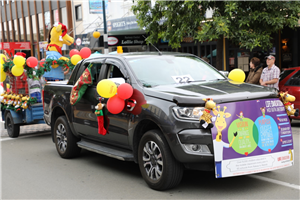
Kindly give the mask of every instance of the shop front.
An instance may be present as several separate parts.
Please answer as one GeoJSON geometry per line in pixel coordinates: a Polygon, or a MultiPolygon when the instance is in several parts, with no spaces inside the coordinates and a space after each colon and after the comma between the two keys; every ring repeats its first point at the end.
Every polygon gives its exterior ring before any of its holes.
{"type": "Polygon", "coordinates": [[[108,39],[109,52],[113,52],[117,50],[117,46],[122,46],[124,54],[126,52],[141,52],[147,50],[147,47],[145,39],[143,36],[144,35],[110,35],[109,34],[108,39]]]}
{"type": "Polygon", "coordinates": [[[31,56],[31,47],[30,42],[0,42],[0,50],[2,50],[6,52],[10,57],[12,57],[14,56],[16,52],[22,52],[26,54],[26,58],[31,56]]]}

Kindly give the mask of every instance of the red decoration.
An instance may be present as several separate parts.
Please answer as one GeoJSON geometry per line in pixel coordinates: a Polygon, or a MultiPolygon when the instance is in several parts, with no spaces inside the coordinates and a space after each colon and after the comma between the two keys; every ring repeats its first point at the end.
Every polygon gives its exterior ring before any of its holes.
{"type": "Polygon", "coordinates": [[[33,68],[37,66],[38,65],[38,61],[37,58],[30,56],[32,57],[30,57],[26,60],[26,64],[30,67],[33,68]]]}
{"type": "Polygon", "coordinates": [[[39,63],[41,67],[45,67],[43,66],[45,62],[45,58],[44,58],[42,59],[41,59],[40,63],[39,63]]]}
{"type": "Polygon", "coordinates": [[[83,59],[88,58],[91,54],[91,50],[87,47],[85,47],[80,50],[80,55],[83,59]]]}
{"type": "Polygon", "coordinates": [[[72,49],[69,54],[71,58],[73,55],[79,54],[78,55],[81,53],[76,49],[72,49]]]}
{"type": "Polygon", "coordinates": [[[112,97],[107,101],[107,108],[109,112],[113,114],[117,114],[121,112],[122,112],[122,109],[123,111],[125,105],[125,101],[122,99],[121,99],[116,95],[112,97]]]}
{"type": "Polygon", "coordinates": [[[131,85],[127,83],[124,83],[120,85],[117,90],[117,94],[119,98],[124,99],[128,99],[132,96],[133,92],[133,89],[131,85]]]}

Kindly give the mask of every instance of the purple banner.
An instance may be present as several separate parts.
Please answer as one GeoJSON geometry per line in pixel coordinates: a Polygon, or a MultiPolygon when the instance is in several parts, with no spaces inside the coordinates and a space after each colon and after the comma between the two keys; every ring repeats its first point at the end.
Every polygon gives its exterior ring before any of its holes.
{"type": "Polygon", "coordinates": [[[279,99],[262,99],[258,100],[228,103],[217,105],[217,109],[213,113],[214,126],[212,129],[212,133],[215,159],[216,173],[217,178],[262,172],[287,167],[293,165],[293,146],[292,131],[288,116],[282,103],[279,99]]]}

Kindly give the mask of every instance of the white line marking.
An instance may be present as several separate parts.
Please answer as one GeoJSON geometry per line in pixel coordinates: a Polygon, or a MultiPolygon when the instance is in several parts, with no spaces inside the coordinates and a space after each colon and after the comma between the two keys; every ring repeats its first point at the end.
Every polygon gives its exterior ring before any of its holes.
{"type": "Polygon", "coordinates": [[[265,181],[280,185],[288,187],[295,189],[300,190],[300,186],[298,185],[293,184],[281,181],[280,181],[273,179],[257,175],[248,175],[249,177],[265,181]]]}
{"type": "Polygon", "coordinates": [[[22,136],[22,135],[17,138],[12,138],[8,137],[6,138],[2,138],[1,137],[0,142],[5,141],[17,139],[28,138],[29,137],[33,137],[45,135],[50,135],[50,134],[48,131],[47,133],[43,133],[37,134],[39,133],[35,134],[26,135],[22,136]]]}

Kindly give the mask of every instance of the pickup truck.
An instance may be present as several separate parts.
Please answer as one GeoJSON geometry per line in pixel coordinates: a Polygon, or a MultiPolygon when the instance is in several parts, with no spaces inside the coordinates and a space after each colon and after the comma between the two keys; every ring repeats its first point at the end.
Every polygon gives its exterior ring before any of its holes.
{"type": "MultiPolygon", "coordinates": [[[[124,161],[132,161],[138,164],[143,178],[150,188],[157,190],[165,190],[177,186],[181,181],[185,169],[215,171],[212,130],[199,124],[199,115],[195,111],[203,109],[205,105],[203,98],[212,98],[217,105],[221,105],[225,103],[256,101],[267,99],[277,99],[277,91],[271,88],[244,83],[236,83],[230,80],[216,69],[194,55],[182,53],[167,53],[146,52],[142,53],[132,53],[100,55],[85,59],[76,65],[68,81],[62,82],[47,82],[42,93],[44,109],[44,121],[51,126],[52,139],[55,144],[58,154],[63,158],[72,158],[80,155],[81,148],[124,161]],[[99,102],[100,96],[97,92],[97,84],[104,79],[108,79],[120,84],[120,80],[131,85],[133,89],[132,101],[126,100],[125,106],[122,112],[118,114],[111,114],[104,105],[104,125],[108,132],[105,136],[98,133],[97,117],[94,113],[95,107],[99,102]],[[81,99],[76,105],[71,105],[70,100],[71,91],[76,82],[89,65],[92,69],[93,84],[89,85],[81,99]]],[[[108,99],[104,98],[102,102],[105,106],[108,99]]],[[[223,114],[225,119],[225,108],[223,114]]]]}

